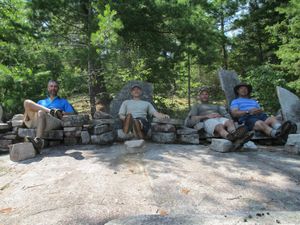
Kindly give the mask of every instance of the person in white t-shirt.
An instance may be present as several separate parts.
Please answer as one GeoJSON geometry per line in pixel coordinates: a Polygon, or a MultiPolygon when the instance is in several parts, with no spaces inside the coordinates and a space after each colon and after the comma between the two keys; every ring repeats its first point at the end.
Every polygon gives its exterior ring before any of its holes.
{"type": "Polygon", "coordinates": [[[123,130],[126,134],[133,130],[136,137],[143,139],[148,132],[150,128],[150,124],[147,118],[148,115],[163,119],[164,118],[169,118],[169,116],[165,114],[156,111],[156,110],[151,103],[143,100],[141,100],[142,90],[141,86],[135,83],[131,88],[130,92],[132,97],[132,100],[125,100],[122,104],[119,111],[119,116],[123,123],[123,130]]]}

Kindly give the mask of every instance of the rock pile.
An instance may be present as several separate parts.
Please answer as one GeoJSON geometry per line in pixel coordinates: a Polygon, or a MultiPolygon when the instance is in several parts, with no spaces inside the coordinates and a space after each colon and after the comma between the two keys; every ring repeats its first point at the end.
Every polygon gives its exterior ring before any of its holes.
{"type": "Polygon", "coordinates": [[[183,121],[178,119],[162,119],[154,118],[151,124],[151,137],[152,141],[160,143],[175,143],[177,139],[177,137],[176,132],[177,128],[181,128],[183,125],[183,121]]]}

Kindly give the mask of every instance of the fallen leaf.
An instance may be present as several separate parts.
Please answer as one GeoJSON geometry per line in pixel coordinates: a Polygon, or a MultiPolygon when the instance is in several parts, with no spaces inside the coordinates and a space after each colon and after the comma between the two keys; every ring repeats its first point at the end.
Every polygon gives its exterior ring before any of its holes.
{"type": "Polygon", "coordinates": [[[182,193],[187,195],[191,190],[186,188],[182,188],[181,190],[181,194],[182,193]]]}
{"type": "Polygon", "coordinates": [[[164,216],[168,215],[168,212],[164,210],[159,210],[159,214],[162,216],[164,216]]]}
{"type": "Polygon", "coordinates": [[[9,214],[12,210],[12,208],[2,208],[4,209],[0,209],[0,213],[7,214],[9,214]]]}

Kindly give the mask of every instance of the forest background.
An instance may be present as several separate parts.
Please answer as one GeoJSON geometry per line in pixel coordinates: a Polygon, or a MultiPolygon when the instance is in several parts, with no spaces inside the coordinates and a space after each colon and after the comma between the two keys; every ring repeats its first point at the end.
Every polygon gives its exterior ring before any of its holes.
{"type": "Polygon", "coordinates": [[[180,110],[186,113],[196,94],[198,87],[204,85],[210,86],[213,91],[213,101],[224,101],[224,96],[220,88],[217,73],[220,68],[236,71],[242,80],[253,85],[255,91],[254,95],[269,113],[275,113],[279,107],[275,89],[277,85],[284,87],[299,95],[300,91],[300,1],[295,0],[144,0],[35,0],[0,0],[0,102],[6,113],[6,117],[23,112],[22,102],[26,99],[38,100],[45,97],[47,80],[56,79],[60,84],[60,96],[69,98],[74,105],[79,98],[91,103],[83,109],[94,113],[97,101],[106,105],[129,80],[140,80],[150,82],[154,85],[154,103],[159,110],[177,117],[180,110]]]}

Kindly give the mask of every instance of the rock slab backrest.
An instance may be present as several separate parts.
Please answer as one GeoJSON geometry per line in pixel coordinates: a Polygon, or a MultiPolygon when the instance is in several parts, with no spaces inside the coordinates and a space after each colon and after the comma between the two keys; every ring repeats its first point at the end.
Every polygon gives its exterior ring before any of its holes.
{"type": "Polygon", "coordinates": [[[299,123],[300,121],[300,98],[291,92],[281,87],[277,87],[277,94],[281,108],[282,114],[284,120],[289,120],[295,123],[299,123]]]}
{"type": "Polygon", "coordinates": [[[219,70],[218,74],[221,85],[222,90],[224,91],[227,102],[227,104],[228,108],[229,108],[231,101],[236,98],[234,91],[234,87],[240,83],[240,80],[239,80],[237,75],[236,72],[232,71],[225,70],[221,69],[223,70],[219,70]]]}
{"type": "Polygon", "coordinates": [[[153,103],[153,98],[152,100],[153,94],[153,85],[150,83],[139,81],[130,81],[130,82],[126,84],[112,101],[110,105],[110,113],[114,118],[118,117],[118,113],[121,105],[123,101],[131,99],[131,95],[130,93],[131,87],[135,84],[137,84],[142,87],[142,91],[143,91],[141,99],[147,101],[151,103],[153,103]]]}

